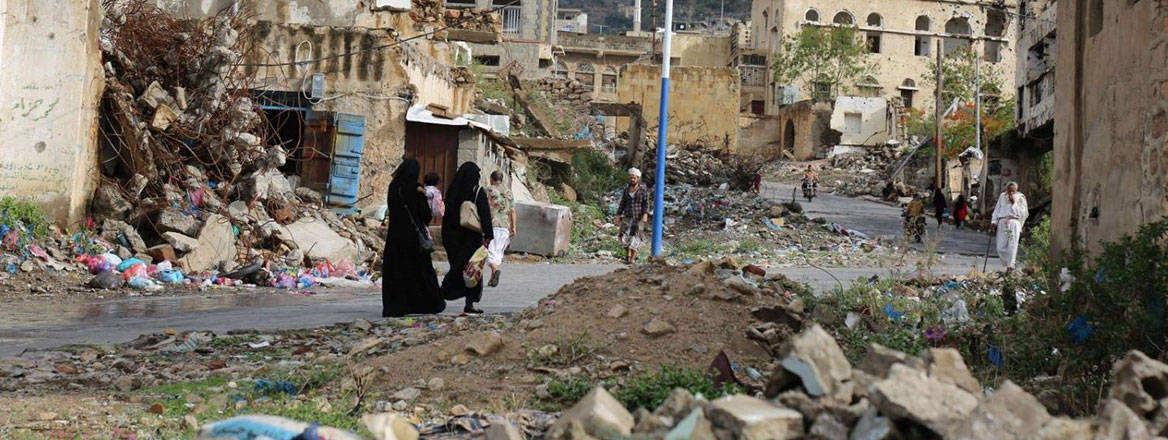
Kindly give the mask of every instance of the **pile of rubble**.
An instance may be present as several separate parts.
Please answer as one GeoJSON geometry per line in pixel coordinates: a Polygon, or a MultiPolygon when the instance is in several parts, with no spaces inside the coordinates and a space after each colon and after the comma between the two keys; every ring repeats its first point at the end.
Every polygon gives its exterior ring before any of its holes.
{"type": "MultiPolygon", "coordinates": [[[[94,195],[91,211],[100,242],[75,256],[98,275],[113,269],[128,283],[151,286],[147,281],[193,280],[231,285],[241,282],[272,286],[289,286],[285,277],[301,278],[302,268],[343,267],[342,274],[351,280],[362,278],[356,269],[384,245],[372,225],[359,219],[342,219],[324,210],[322,196],[309,188],[299,188],[279,171],[288,159],[282,147],[264,142],[265,117],[250,97],[249,77],[242,71],[241,56],[248,46],[240,34],[247,29],[247,18],[225,11],[207,20],[180,21],[145,0],[106,0],[101,39],[106,79],[101,118],[103,180],[94,195]]],[[[96,287],[117,287],[116,273],[94,282],[96,287]]],[[[324,272],[314,278],[330,278],[324,272]]]]}
{"type": "Polygon", "coordinates": [[[661,406],[651,412],[643,408],[631,413],[601,387],[595,389],[563,415],[547,432],[547,439],[581,438],[581,434],[601,438],[634,436],[638,438],[841,439],[950,438],[1083,439],[1141,439],[1162,436],[1168,429],[1168,406],[1160,401],[1168,384],[1168,366],[1134,350],[1116,362],[1112,370],[1112,385],[1097,415],[1087,420],[1052,416],[1035,397],[1008,380],[996,389],[984,389],[971,374],[957,350],[934,347],[918,357],[874,345],[860,364],[853,368],[833,338],[814,325],[783,344],[778,354],[782,360],[763,392],[752,395],[732,395],[709,401],[678,389],[661,406]]]}
{"type": "Polygon", "coordinates": [[[441,26],[445,21],[445,3],[440,0],[411,0],[410,18],[414,21],[416,30],[422,31],[435,29],[441,26]]]}
{"type": "MultiPolygon", "coordinates": [[[[700,145],[681,145],[671,144],[666,147],[667,162],[666,173],[666,184],[684,184],[700,186],[719,185],[727,182],[729,175],[729,168],[721,156],[708,148],[700,145]]],[[[654,170],[656,166],[656,145],[647,140],[645,144],[644,165],[643,170],[654,170]]],[[[648,180],[652,180],[650,175],[648,180]]]]}
{"type": "MultiPolygon", "coordinates": [[[[906,154],[905,150],[896,145],[885,145],[877,147],[869,147],[860,152],[837,155],[830,159],[830,165],[834,170],[848,174],[837,181],[825,182],[833,187],[834,191],[838,194],[852,197],[866,195],[883,198],[884,189],[892,177],[889,173],[896,172],[893,168],[901,164],[906,154]]],[[[901,179],[897,181],[897,186],[896,190],[899,195],[912,195],[916,189],[904,184],[901,179]]]]}
{"type": "Polygon", "coordinates": [[[542,92],[547,96],[558,101],[577,106],[586,105],[592,102],[593,87],[574,79],[547,77],[539,80],[536,84],[535,90],[542,92]]]}
{"type": "Polygon", "coordinates": [[[498,14],[488,9],[479,10],[475,9],[447,9],[444,14],[446,26],[451,28],[481,32],[502,33],[501,20],[498,14]]]}

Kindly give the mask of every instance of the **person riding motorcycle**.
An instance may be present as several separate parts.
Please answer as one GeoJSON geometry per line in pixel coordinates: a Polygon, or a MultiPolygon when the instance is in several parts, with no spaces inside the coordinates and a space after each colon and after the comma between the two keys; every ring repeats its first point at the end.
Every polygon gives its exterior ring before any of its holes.
{"type": "Polygon", "coordinates": [[[923,242],[923,237],[925,233],[926,218],[925,215],[925,206],[921,197],[917,194],[906,208],[904,214],[904,227],[906,240],[919,243],[923,242]]]}
{"type": "Polygon", "coordinates": [[[811,165],[808,165],[803,175],[802,182],[802,187],[805,193],[817,193],[819,178],[818,174],[811,165]]]}

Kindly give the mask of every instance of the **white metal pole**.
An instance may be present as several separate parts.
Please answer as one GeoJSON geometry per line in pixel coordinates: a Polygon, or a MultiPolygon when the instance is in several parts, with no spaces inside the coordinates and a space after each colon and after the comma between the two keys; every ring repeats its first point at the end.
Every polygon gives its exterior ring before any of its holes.
{"type": "Polygon", "coordinates": [[[642,30],[642,18],[641,20],[642,9],[641,0],[634,0],[634,10],[633,25],[633,29],[635,33],[640,33],[642,30]]]}
{"type": "Polygon", "coordinates": [[[979,204],[984,212],[988,207],[989,194],[987,194],[989,178],[989,161],[990,161],[988,144],[984,150],[982,148],[982,109],[981,84],[982,80],[981,75],[981,59],[975,52],[975,91],[976,113],[976,129],[975,138],[976,146],[983,154],[983,165],[981,175],[979,192],[981,193],[979,204]]]}
{"type": "Polygon", "coordinates": [[[671,62],[671,40],[673,20],[673,0],[666,0],[665,21],[662,50],[661,91],[659,110],[658,142],[655,180],[653,232],[652,243],[652,256],[659,256],[662,251],[663,226],[666,154],[668,118],[668,105],[671,62]]]}

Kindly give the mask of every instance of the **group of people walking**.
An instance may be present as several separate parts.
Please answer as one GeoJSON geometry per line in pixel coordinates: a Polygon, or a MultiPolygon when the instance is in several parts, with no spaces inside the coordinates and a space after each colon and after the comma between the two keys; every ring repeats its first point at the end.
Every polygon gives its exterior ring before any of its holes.
{"type": "MultiPolygon", "coordinates": [[[[991,217],[990,228],[996,231],[996,246],[999,258],[1007,271],[1012,271],[1016,266],[1022,227],[1029,215],[1029,210],[1026,198],[1018,189],[1017,183],[1011,181],[1000,195],[991,217]]],[[[919,243],[923,241],[926,228],[926,209],[923,197],[917,196],[906,206],[904,213],[904,226],[906,239],[919,243]]],[[[932,206],[937,222],[937,229],[940,230],[947,217],[949,206],[947,197],[940,188],[932,187],[932,206]]],[[[956,230],[964,228],[972,214],[970,202],[962,195],[954,201],[952,216],[956,230]]]]}
{"type": "Polygon", "coordinates": [[[468,281],[464,274],[476,253],[486,250],[485,264],[491,271],[489,286],[496,287],[500,280],[503,255],[516,231],[516,217],[510,192],[503,185],[503,174],[498,171],[493,172],[486,187],[481,186],[481,170],[475,163],[467,162],[459,167],[444,197],[438,188],[439,176],[432,174],[426,176],[425,185],[419,182],[421,169],[417,160],[407,157],[394,173],[387,195],[387,239],[383,259],[383,317],[399,317],[412,314],[437,314],[445,310],[447,300],[465,299],[464,314],[480,314],[484,312],[474,306],[482,300],[483,282],[468,281]],[[440,285],[430,256],[435,247],[428,225],[439,216],[441,220],[441,240],[450,266],[440,285]]]}

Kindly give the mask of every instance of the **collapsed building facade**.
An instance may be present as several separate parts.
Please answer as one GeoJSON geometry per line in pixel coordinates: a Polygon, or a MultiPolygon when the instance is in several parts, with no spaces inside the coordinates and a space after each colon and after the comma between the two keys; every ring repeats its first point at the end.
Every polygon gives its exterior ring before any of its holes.
{"type": "Polygon", "coordinates": [[[1080,1],[1062,0],[1057,3],[1057,65],[1059,70],[1055,84],[1054,153],[1055,180],[1051,225],[1053,246],[1060,250],[1099,251],[1103,243],[1133,233],[1143,224],[1163,219],[1168,213],[1168,39],[1168,5],[1161,1],[1112,2],[1100,0],[1080,1]]]}

